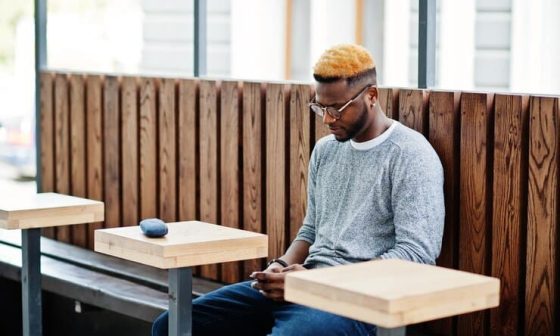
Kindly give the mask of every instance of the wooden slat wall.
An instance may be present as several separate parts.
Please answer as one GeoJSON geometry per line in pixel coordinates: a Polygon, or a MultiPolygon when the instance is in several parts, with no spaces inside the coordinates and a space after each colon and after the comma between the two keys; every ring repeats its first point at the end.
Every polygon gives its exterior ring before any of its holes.
{"type": "MultiPolygon", "coordinates": [[[[429,131],[428,138],[440,158],[444,167],[444,187],[446,214],[445,226],[441,254],[437,261],[438,266],[457,268],[457,258],[459,222],[459,140],[459,104],[460,94],[456,92],[431,92],[429,99],[429,131]]],[[[452,317],[431,322],[431,334],[450,335],[454,334],[455,321],[452,317]]]]}
{"type": "Polygon", "coordinates": [[[289,223],[286,227],[289,231],[289,242],[294,239],[302,224],[306,213],[307,203],[307,176],[309,160],[312,147],[311,126],[314,116],[310,114],[307,104],[311,98],[311,91],[309,85],[292,85],[290,95],[290,123],[289,127],[290,133],[289,152],[290,150],[289,165],[289,188],[290,192],[289,197],[289,223]]]}
{"type": "Polygon", "coordinates": [[[105,227],[109,228],[121,226],[121,182],[120,151],[120,97],[119,78],[112,76],[107,76],[104,81],[103,124],[103,136],[104,142],[103,155],[104,177],[105,223],[105,227]]]}
{"type": "Polygon", "coordinates": [[[388,117],[395,120],[399,120],[399,90],[391,88],[378,88],[378,99],[382,109],[388,117]]]}
{"type": "MultiPolygon", "coordinates": [[[[491,183],[489,155],[489,146],[490,116],[489,103],[492,97],[482,93],[463,93],[461,100],[461,139],[460,168],[461,172],[460,181],[460,218],[459,269],[480,274],[488,274],[489,258],[490,227],[489,216],[490,205],[488,199],[491,183]]],[[[477,312],[458,317],[458,335],[485,335],[485,328],[487,312],[477,312]]]]}
{"type": "Polygon", "coordinates": [[[159,217],[166,222],[172,222],[176,221],[177,212],[176,205],[176,190],[177,186],[176,173],[176,164],[177,160],[176,153],[176,108],[175,80],[171,79],[163,79],[160,81],[159,96],[158,102],[159,104],[158,112],[159,160],[158,174],[160,183],[158,192],[159,202],[159,217]]]}
{"type": "Polygon", "coordinates": [[[122,199],[122,225],[134,225],[138,223],[139,208],[138,195],[138,182],[139,178],[138,171],[138,97],[137,80],[133,77],[126,77],[122,79],[122,85],[121,114],[120,119],[122,146],[121,144],[122,199]]]}
{"type": "Polygon", "coordinates": [[[321,117],[317,116],[313,116],[313,117],[315,124],[315,138],[314,136],[315,142],[322,138],[322,137],[326,136],[330,134],[330,132],[327,126],[325,126],[323,122],[321,117]]]}
{"type": "MultiPolygon", "coordinates": [[[[86,197],[86,164],[85,149],[86,139],[85,116],[85,90],[83,77],[79,76],[72,76],[69,78],[70,90],[70,154],[71,158],[70,162],[71,172],[70,178],[71,184],[71,194],[81,197],[86,197]]],[[[83,247],[87,247],[87,237],[86,226],[82,225],[76,225],[71,228],[71,240],[73,244],[83,247]]]]}
{"type": "MultiPolygon", "coordinates": [[[[241,220],[240,203],[241,199],[240,178],[241,118],[239,102],[238,82],[223,82],[221,90],[220,119],[220,174],[221,186],[220,190],[221,206],[221,225],[236,228],[240,228],[241,220]]],[[[242,277],[241,270],[241,263],[224,263],[221,268],[222,280],[231,283],[240,281],[242,277]]]]}
{"type": "Polygon", "coordinates": [[[265,174],[266,178],[266,226],[267,233],[276,239],[269,239],[269,250],[268,255],[272,258],[280,257],[284,253],[286,247],[286,186],[288,181],[286,171],[287,166],[286,157],[286,139],[287,133],[286,123],[288,119],[286,115],[287,88],[282,84],[271,84],[267,86],[266,97],[266,109],[265,120],[266,126],[265,130],[266,138],[265,174]]]}
{"type": "MultiPolygon", "coordinates": [[[[86,156],[87,160],[87,197],[96,200],[104,200],[103,169],[103,148],[104,144],[102,110],[103,103],[102,88],[102,78],[99,76],[88,76],[86,80],[86,125],[87,141],[86,148],[87,152],[86,156]]],[[[97,223],[89,224],[87,232],[88,236],[88,248],[93,249],[94,245],[94,231],[103,227],[103,223],[99,222],[97,223]]]]}
{"type": "Polygon", "coordinates": [[[522,245],[524,218],[527,191],[525,183],[527,179],[525,150],[527,139],[522,136],[527,125],[528,97],[518,96],[496,95],[495,100],[494,149],[493,189],[492,244],[492,271],[491,275],[502,279],[507,286],[503,286],[501,291],[502,303],[500,310],[492,310],[490,335],[514,335],[521,326],[519,319],[520,304],[523,296],[521,289],[524,260],[522,260],[522,245]]]}
{"type": "Polygon", "coordinates": [[[139,144],[140,166],[139,164],[140,188],[139,200],[140,204],[140,219],[152,218],[157,216],[158,201],[157,192],[158,189],[157,182],[157,106],[156,87],[155,80],[151,78],[146,78],[141,80],[140,89],[140,99],[139,108],[140,112],[139,131],[139,144]]]}
{"type": "MultiPolygon", "coordinates": [[[[69,109],[67,77],[64,73],[55,75],[54,94],[55,106],[54,117],[55,132],[54,137],[55,179],[55,191],[61,193],[66,194],[70,194],[70,180],[69,133],[69,109]]],[[[70,231],[69,227],[59,227],[55,229],[57,239],[64,242],[70,242],[70,231]]]]}
{"type": "MultiPolygon", "coordinates": [[[[264,185],[263,181],[264,175],[263,171],[264,165],[264,148],[263,144],[264,134],[263,128],[264,122],[264,84],[256,83],[245,83],[243,86],[242,141],[243,147],[242,177],[243,181],[243,205],[241,210],[243,211],[243,229],[256,232],[264,232],[265,227],[264,223],[263,196],[264,185]]],[[[263,267],[263,260],[249,260],[244,262],[243,276],[247,277],[250,273],[263,267]]]]}
{"type": "Polygon", "coordinates": [[[427,104],[428,102],[428,91],[407,89],[399,91],[399,109],[398,120],[404,125],[416,130],[417,131],[426,135],[427,130],[428,112],[427,104]]]}
{"type": "Polygon", "coordinates": [[[558,324],[559,308],[558,296],[559,292],[558,283],[558,252],[559,198],[559,188],[558,183],[559,177],[560,121],[558,99],[552,98],[532,97],[530,104],[530,121],[528,210],[527,233],[525,311],[525,330],[528,335],[557,335],[560,330],[558,324]]]}
{"type": "MultiPolygon", "coordinates": [[[[220,195],[218,179],[219,173],[219,117],[218,101],[219,97],[218,83],[213,81],[200,81],[200,113],[199,117],[200,127],[200,210],[200,220],[214,224],[219,222],[220,195]]],[[[219,270],[218,265],[201,265],[201,276],[207,278],[217,280],[219,279],[219,270]]]]}
{"type": "Polygon", "coordinates": [[[197,162],[198,153],[197,130],[197,100],[198,94],[196,81],[180,80],[179,82],[177,128],[177,155],[178,167],[177,171],[178,177],[178,219],[183,221],[188,220],[192,220],[197,218],[197,199],[196,183],[198,179],[197,162]]]}
{"type": "MultiPolygon", "coordinates": [[[[168,221],[197,219],[268,234],[270,238],[270,258],[281,255],[295,236],[305,215],[306,205],[307,166],[315,141],[330,133],[319,118],[309,112],[307,103],[313,95],[313,88],[307,85],[104,76],[44,72],[41,76],[41,154],[42,190],[82,195],[106,201],[106,221],[86,226],[45,230],[45,235],[91,248],[94,228],[134,225],[142,218],[161,217],[168,221]]],[[[446,223],[439,265],[500,277],[502,286],[502,299],[500,308],[414,326],[431,335],[552,335],[558,333],[559,297],[559,192],[560,111],[558,98],[515,95],[380,88],[378,102],[387,115],[424,134],[439,155],[444,167],[445,181],[446,223]]],[[[264,259],[202,267],[197,275],[229,283],[245,279],[250,272],[264,267],[264,259]]]]}
{"type": "MultiPolygon", "coordinates": [[[[40,121],[39,119],[41,133],[40,138],[41,147],[40,148],[40,158],[41,156],[40,167],[41,181],[40,192],[51,192],[55,191],[55,163],[54,150],[54,115],[53,106],[54,102],[53,89],[53,75],[50,73],[42,73],[40,83],[40,121]]],[[[50,238],[55,238],[55,233],[54,228],[45,228],[41,230],[43,235],[50,238]]]]}

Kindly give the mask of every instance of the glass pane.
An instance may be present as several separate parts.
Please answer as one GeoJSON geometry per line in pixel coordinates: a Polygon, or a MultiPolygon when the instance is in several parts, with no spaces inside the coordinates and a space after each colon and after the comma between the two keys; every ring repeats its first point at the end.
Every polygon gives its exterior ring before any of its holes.
{"type": "Polygon", "coordinates": [[[193,14],[194,10],[193,1],[165,1],[145,0],[140,3],[143,15],[142,24],[142,43],[140,73],[147,74],[178,76],[193,76],[193,69],[194,23],[193,14]]]}
{"type": "MultiPolygon", "coordinates": [[[[290,17],[287,21],[291,26],[289,38],[291,51],[290,57],[291,75],[290,79],[312,81],[312,66],[324,50],[334,45],[342,43],[356,43],[365,46],[372,54],[375,60],[378,76],[378,84],[383,86],[406,87],[417,87],[418,59],[418,0],[366,0],[348,1],[326,0],[304,0],[302,1],[293,1],[293,9],[290,17]]],[[[439,33],[436,37],[436,44],[439,44],[439,33]]],[[[436,25],[438,29],[440,24],[438,19],[436,25]]],[[[441,6],[437,5],[438,13],[441,6]]]]}
{"type": "Polygon", "coordinates": [[[558,18],[560,14],[560,2],[556,0],[538,0],[534,1],[522,0],[511,0],[511,18],[510,22],[511,40],[510,87],[511,91],[560,95],[560,89],[560,41],[560,22],[558,18]]]}
{"type": "Polygon", "coordinates": [[[142,32],[143,12],[139,0],[85,0],[81,1],[67,0],[48,0],[47,32],[47,64],[49,68],[79,71],[98,72],[135,73],[139,71],[142,52],[142,32]]]}
{"type": "MultiPolygon", "coordinates": [[[[142,42],[140,56],[140,62],[138,71],[143,74],[161,75],[178,77],[193,76],[194,72],[194,1],[190,0],[182,1],[170,1],[142,0],[139,5],[142,16],[139,32],[142,42]]],[[[207,2],[206,30],[207,34],[206,46],[207,56],[207,76],[224,78],[231,75],[231,57],[232,13],[230,0],[214,0],[207,2]]]]}
{"type": "Polygon", "coordinates": [[[552,0],[538,0],[534,1],[522,0],[466,0],[458,2],[441,1],[441,27],[439,31],[441,42],[438,50],[439,60],[437,67],[438,86],[445,89],[460,89],[504,92],[509,91],[524,93],[560,94],[560,66],[557,61],[560,57],[560,23],[557,19],[560,8],[560,2],[552,0]]]}
{"type": "Polygon", "coordinates": [[[240,79],[265,80],[282,80],[286,78],[286,2],[282,0],[263,1],[257,0],[231,1],[231,76],[240,79]]]}
{"type": "Polygon", "coordinates": [[[7,194],[27,193],[36,192],[35,184],[32,180],[35,174],[34,117],[34,46],[33,1],[28,0],[24,1],[0,1],[0,144],[0,192],[7,194]]]}

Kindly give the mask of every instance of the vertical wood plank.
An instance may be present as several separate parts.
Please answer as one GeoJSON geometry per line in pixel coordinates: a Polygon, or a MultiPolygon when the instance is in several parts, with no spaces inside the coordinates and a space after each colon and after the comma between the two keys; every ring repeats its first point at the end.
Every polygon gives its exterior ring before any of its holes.
{"type": "Polygon", "coordinates": [[[386,116],[394,120],[399,120],[399,90],[391,88],[378,88],[378,99],[384,112],[385,112],[386,116]]]}
{"type": "MultiPolygon", "coordinates": [[[[459,102],[460,94],[455,92],[432,92],[429,98],[429,139],[440,159],[444,168],[444,190],[446,215],[441,254],[437,260],[437,265],[448,268],[456,268],[457,252],[458,248],[459,198],[459,141],[460,137],[459,120],[459,102]]],[[[430,322],[429,329],[431,334],[444,335],[455,335],[453,317],[430,322]]]]}
{"type": "Polygon", "coordinates": [[[139,179],[138,172],[138,96],[137,79],[134,77],[124,77],[122,80],[121,134],[122,138],[121,155],[122,170],[122,226],[130,226],[138,224],[139,205],[138,196],[138,183],[139,179]]]}
{"type": "Polygon", "coordinates": [[[287,97],[286,86],[282,84],[268,84],[266,94],[266,156],[266,214],[267,232],[269,239],[269,257],[280,257],[285,252],[286,246],[286,208],[287,204],[286,185],[287,181],[286,170],[286,135],[287,130],[286,101],[287,97]]]}
{"type": "MultiPolygon", "coordinates": [[[[55,184],[56,192],[66,194],[70,194],[70,146],[69,117],[69,102],[67,76],[64,74],[57,74],[55,80],[55,168],[55,184]]],[[[64,242],[71,242],[70,230],[68,226],[60,226],[55,229],[57,239],[64,242]]]]}
{"type": "Polygon", "coordinates": [[[194,80],[179,80],[179,108],[177,135],[178,137],[178,206],[178,220],[194,220],[196,217],[196,185],[198,178],[198,172],[196,171],[197,149],[197,125],[196,121],[197,115],[196,111],[197,101],[197,82],[194,80]]]}
{"type": "Polygon", "coordinates": [[[307,205],[307,178],[309,161],[311,150],[311,122],[315,117],[311,115],[307,104],[311,98],[311,87],[308,85],[294,85],[291,87],[290,100],[290,158],[289,162],[290,192],[289,198],[290,202],[289,210],[290,214],[289,232],[290,242],[295,238],[302,224],[306,213],[307,205]]]}
{"type": "MultiPolygon", "coordinates": [[[[54,115],[53,106],[54,102],[53,91],[53,73],[42,72],[40,76],[40,101],[41,107],[40,111],[41,149],[40,157],[41,181],[41,192],[51,192],[55,190],[55,155],[54,150],[55,146],[54,133],[54,115]]],[[[41,233],[48,238],[55,238],[54,228],[44,228],[41,233]]]]}
{"type": "Polygon", "coordinates": [[[398,106],[399,110],[399,115],[398,119],[402,124],[411,128],[427,136],[428,108],[427,106],[429,97],[428,91],[413,89],[404,89],[399,91],[399,102],[398,106]]]}
{"type": "MultiPolygon", "coordinates": [[[[104,192],[103,177],[103,146],[104,148],[102,113],[102,77],[94,75],[89,75],[86,80],[86,112],[87,134],[87,165],[86,169],[87,173],[87,197],[91,199],[102,201],[104,192]]],[[[88,247],[93,250],[94,244],[94,230],[103,228],[103,222],[97,222],[88,225],[88,247]]]]}
{"type": "MultiPolygon", "coordinates": [[[[256,83],[243,83],[243,123],[242,128],[243,136],[242,140],[243,152],[243,223],[243,229],[255,232],[264,232],[263,227],[263,214],[262,210],[263,202],[263,142],[264,136],[263,132],[264,110],[262,106],[264,101],[263,99],[264,84],[256,83]]],[[[262,260],[246,260],[244,264],[243,276],[246,277],[253,271],[261,270],[263,264],[262,260]]]]}
{"type": "Polygon", "coordinates": [[[176,121],[175,98],[175,81],[172,79],[163,79],[160,81],[159,98],[159,108],[158,112],[159,128],[158,132],[159,140],[159,175],[160,179],[159,188],[159,215],[162,220],[166,222],[172,222],[176,220],[176,156],[175,125],[176,121]]]}
{"type": "MultiPolygon", "coordinates": [[[[323,117],[320,117],[316,114],[308,107],[307,109],[308,113],[312,115],[311,122],[315,124],[313,128],[315,133],[313,134],[313,138],[315,142],[319,141],[321,138],[331,134],[330,130],[329,132],[329,127],[323,123],[323,117]]],[[[311,90],[311,96],[313,97],[315,95],[315,91],[313,87],[311,90]]],[[[313,98],[312,98],[307,102],[309,103],[313,98]]]]}
{"type": "Polygon", "coordinates": [[[104,145],[103,151],[104,157],[104,189],[105,211],[105,226],[108,228],[115,227],[119,227],[121,222],[121,204],[120,200],[121,188],[120,160],[119,155],[120,151],[119,130],[120,121],[119,100],[119,79],[114,76],[106,76],[104,84],[104,93],[103,116],[104,123],[103,127],[104,145]]]}
{"type": "MultiPolygon", "coordinates": [[[[218,183],[218,143],[219,139],[218,124],[218,90],[216,81],[201,81],[200,84],[200,213],[201,221],[212,223],[218,223],[219,196],[218,183]]],[[[217,280],[219,277],[217,265],[205,265],[201,267],[200,275],[203,277],[217,280]]]]}
{"type": "Polygon", "coordinates": [[[140,219],[157,217],[157,165],[157,118],[155,81],[151,78],[144,78],[140,85],[140,131],[139,138],[140,146],[139,150],[140,160],[140,193],[139,197],[140,209],[140,219]]]}
{"type": "Polygon", "coordinates": [[[526,212],[523,205],[526,198],[526,176],[523,172],[523,156],[524,132],[526,121],[528,102],[527,97],[508,95],[496,95],[495,102],[494,151],[492,233],[492,270],[491,275],[501,279],[500,308],[490,310],[490,335],[516,335],[520,327],[519,323],[520,299],[523,295],[521,288],[521,272],[524,261],[522,257],[522,214],[526,212]]]}
{"type": "Polygon", "coordinates": [[[331,134],[328,128],[323,122],[323,118],[310,111],[309,112],[309,107],[308,109],[309,113],[313,113],[315,126],[315,142],[316,142],[323,137],[327,136],[331,134]]]}
{"type": "MultiPolygon", "coordinates": [[[[221,88],[220,129],[220,138],[221,142],[220,149],[220,163],[221,167],[220,171],[221,195],[221,225],[240,229],[240,155],[239,151],[240,147],[240,114],[239,105],[238,86],[238,82],[223,82],[221,88]]],[[[221,280],[228,283],[233,283],[241,280],[241,263],[237,262],[227,263],[222,265],[221,280]]]]}
{"type": "Polygon", "coordinates": [[[531,97],[530,104],[530,125],[528,191],[527,251],[526,256],[527,269],[526,276],[525,313],[525,335],[557,335],[559,330],[555,329],[555,323],[558,323],[558,278],[557,260],[558,228],[558,208],[559,204],[558,187],[559,144],[560,120],[557,98],[531,97]]]}
{"type": "MultiPolygon", "coordinates": [[[[82,75],[75,74],[70,76],[69,80],[70,88],[70,130],[71,142],[70,140],[71,150],[70,154],[71,160],[71,194],[80,197],[86,197],[86,164],[85,147],[86,137],[85,114],[85,95],[84,80],[82,75]]],[[[87,229],[85,225],[79,224],[71,227],[72,244],[83,247],[87,247],[87,229]]]]}
{"type": "MultiPolygon", "coordinates": [[[[461,173],[460,182],[460,239],[459,268],[465,271],[482,274],[487,274],[489,263],[488,257],[489,247],[489,225],[488,221],[489,207],[488,195],[489,189],[489,163],[488,152],[490,112],[489,108],[492,97],[486,94],[470,93],[463,93],[461,100],[461,140],[460,169],[461,173]]],[[[485,335],[486,312],[478,312],[458,316],[458,335],[485,335]]]]}

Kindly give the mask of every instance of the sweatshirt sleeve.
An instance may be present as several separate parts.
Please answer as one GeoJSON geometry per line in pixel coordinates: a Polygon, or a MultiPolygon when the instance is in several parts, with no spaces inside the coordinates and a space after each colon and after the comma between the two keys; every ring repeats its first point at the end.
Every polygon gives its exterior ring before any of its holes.
{"type": "Polygon", "coordinates": [[[434,150],[430,146],[428,150],[408,150],[402,153],[395,165],[392,178],[392,206],[394,215],[395,245],[379,257],[385,259],[397,258],[421,263],[434,264],[440,252],[443,233],[445,212],[444,206],[443,183],[443,168],[434,150]]]}

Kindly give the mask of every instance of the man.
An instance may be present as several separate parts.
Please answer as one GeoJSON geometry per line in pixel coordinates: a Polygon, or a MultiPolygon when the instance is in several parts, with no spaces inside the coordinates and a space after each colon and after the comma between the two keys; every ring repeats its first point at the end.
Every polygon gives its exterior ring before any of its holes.
{"type": "MultiPolygon", "coordinates": [[[[319,140],[313,151],[309,164],[308,203],[307,214],[296,238],[283,256],[270,262],[266,270],[252,273],[253,281],[226,286],[193,301],[193,335],[375,335],[375,326],[295,304],[283,302],[285,275],[290,272],[378,259],[395,258],[433,264],[440,251],[444,219],[443,178],[442,166],[434,150],[422,135],[385,116],[379,105],[374,60],[365,48],[355,45],[340,45],[327,50],[315,65],[316,95],[309,108],[322,117],[332,134],[319,140]]],[[[167,334],[167,313],[154,322],[153,335],[167,334]]]]}

